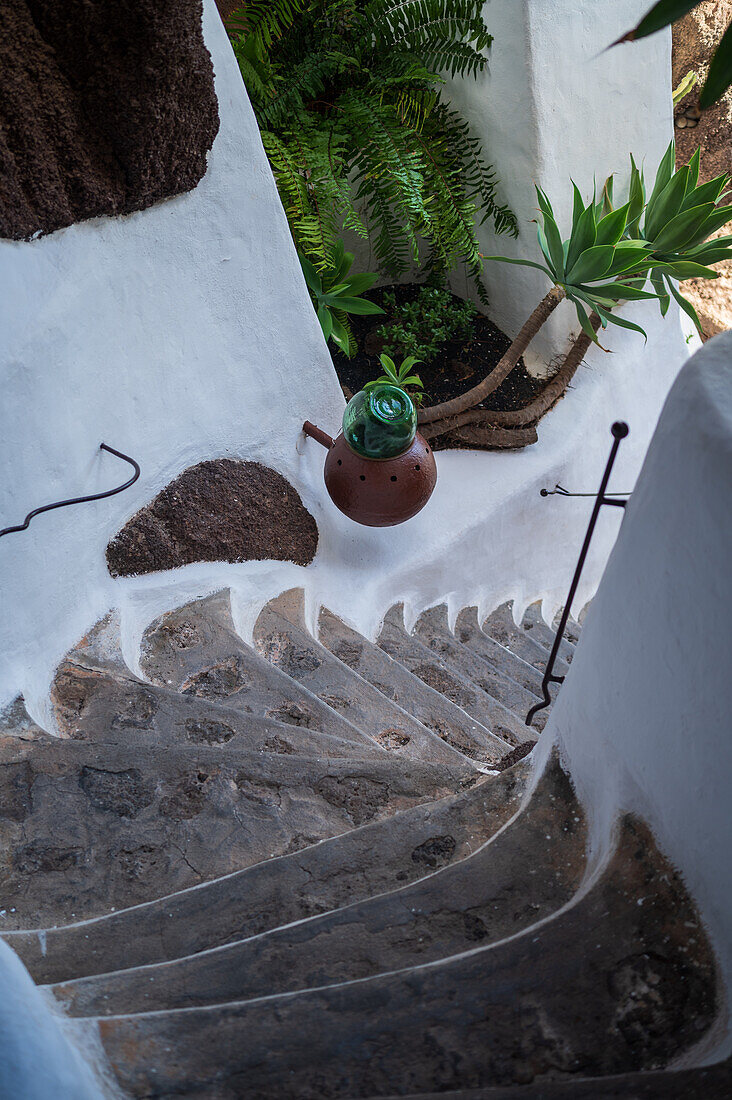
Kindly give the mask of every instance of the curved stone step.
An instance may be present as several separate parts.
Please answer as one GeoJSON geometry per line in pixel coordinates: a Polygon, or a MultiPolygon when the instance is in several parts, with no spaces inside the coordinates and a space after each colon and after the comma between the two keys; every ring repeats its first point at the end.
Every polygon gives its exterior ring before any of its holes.
{"type": "Polygon", "coordinates": [[[470,855],[517,812],[531,768],[526,761],[499,775],[467,779],[461,792],[427,802],[294,852],[136,907],[64,927],[10,934],[6,938],[39,983],[65,981],[75,977],[166,961],[199,952],[346,905],[420,878],[430,871],[470,855]]]}
{"type": "Polygon", "coordinates": [[[418,721],[466,756],[489,765],[498,763],[511,749],[511,744],[493,734],[445,696],[422,681],[378,646],[372,644],[328,611],[322,611],[320,618],[320,640],[338,659],[373,685],[380,692],[408,712],[418,721]]]}
{"type": "Polygon", "coordinates": [[[143,682],[131,675],[123,676],[65,660],[58,670],[51,692],[58,724],[65,735],[77,740],[110,741],[131,746],[141,734],[148,735],[144,742],[158,746],[188,745],[193,755],[199,745],[218,746],[255,751],[329,758],[355,756],[361,758],[380,756],[385,752],[377,743],[346,722],[337,725],[338,733],[323,733],[308,726],[317,717],[294,700],[274,710],[280,720],[248,713],[199,696],[182,694],[174,690],[143,682]]]}
{"type": "MultiPolygon", "coordinates": [[[[502,1088],[461,1089],[457,1091],[412,1094],[408,1097],[391,1095],[387,1097],[372,1097],[368,1100],[728,1100],[732,1093],[732,1059],[714,1065],[674,1071],[650,1071],[603,1077],[586,1077],[580,1072],[579,1077],[556,1080],[543,1080],[539,1083],[502,1088]]],[[[529,1078],[532,1074],[529,1067],[525,1076],[529,1078]]]]}
{"type": "MultiPolygon", "coordinates": [[[[529,635],[525,630],[515,625],[509,604],[505,603],[491,613],[482,625],[483,631],[495,640],[538,670],[543,675],[549,656],[549,650],[529,635]]],[[[559,676],[567,673],[567,663],[562,659],[558,659],[555,664],[555,671],[559,676]]]]}
{"type": "Polygon", "coordinates": [[[87,978],[51,987],[64,1009],[72,1016],[108,1016],[239,1001],[301,989],[332,985],[451,956],[505,938],[545,918],[567,903],[577,890],[584,870],[585,836],[584,819],[569,781],[556,761],[543,774],[529,804],[502,832],[467,858],[438,869],[414,883],[318,917],[212,951],[160,965],[87,978]]]}
{"type": "Polygon", "coordinates": [[[460,612],[457,618],[455,628],[455,636],[464,648],[469,649],[498,672],[507,675],[527,690],[535,695],[541,696],[542,671],[527,663],[524,659],[501,644],[482,630],[478,622],[477,608],[473,606],[460,612]]]}
{"type": "MultiPolygon", "coordinates": [[[[514,746],[528,739],[529,733],[523,722],[523,715],[518,715],[488,694],[468,677],[424,645],[419,639],[406,633],[403,623],[401,605],[390,610],[385,619],[378,643],[383,650],[429,686],[445,696],[497,736],[514,746]]],[[[467,650],[465,656],[471,656],[467,650]]]]}
{"type": "MultiPolygon", "coordinates": [[[[262,611],[255,626],[254,639],[258,650],[284,673],[335,708],[359,728],[368,732],[380,745],[405,757],[449,764],[468,757],[456,747],[446,742],[415,719],[313,638],[300,622],[302,593],[296,589],[270,602],[262,611]]],[[[497,760],[495,741],[486,742],[486,763],[497,760]]]]}
{"type": "Polygon", "coordinates": [[[188,696],[210,700],[227,707],[301,728],[313,729],[347,740],[368,740],[375,744],[371,731],[353,725],[339,708],[332,706],[265,659],[236,635],[231,617],[229,594],[227,590],[194,601],[159,618],[146,631],[142,642],[141,667],[152,684],[168,687],[188,696]]]}
{"type": "Polygon", "coordinates": [[[716,1017],[715,961],[696,911],[678,876],[660,855],[648,830],[636,820],[624,819],[615,855],[587,893],[548,921],[509,940],[435,963],[344,984],[241,1003],[98,1019],[100,1041],[123,1088],[134,1097],[188,1095],[261,1100],[274,1094],[283,1100],[352,1098],[516,1084],[534,1079],[615,1074],[662,1066],[696,1043],[716,1017]]]}
{"type": "Polygon", "coordinates": [[[13,796],[0,806],[0,910],[5,910],[3,929],[62,923],[146,901],[296,849],[423,801],[457,790],[464,772],[398,758],[385,752],[366,759],[321,759],[216,746],[158,746],[155,736],[138,733],[133,745],[122,730],[117,743],[55,739],[51,742],[24,742],[7,737],[0,746],[0,782],[13,796]]]}
{"type": "MultiPolygon", "coordinates": [[[[415,626],[414,634],[431,651],[438,654],[447,665],[457,670],[474,684],[514,713],[518,718],[523,719],[528,711],[541,698],[533,690],[529,690],[508,675],[486,665],[484,660],[459,642],[448,628],[447,606],[443,605],[424,612],[415,626]]],[[[536,728],[542,729],[548,715],[544,713],[537,716],[536,728]]]]}
{"type": "MultiPolygon", "coordinates": [[[[556,630],[546,624],[541,613],[541,602],[535,602],[528,607],[524,613],[521,628],[527,634],[550,652],[554,644],[556,634],[556,630]]],[[[566,628],[565,633],[560,643],[558,654],[569,665],[574,655],[575,645],[568,636],[566,628]]]]}

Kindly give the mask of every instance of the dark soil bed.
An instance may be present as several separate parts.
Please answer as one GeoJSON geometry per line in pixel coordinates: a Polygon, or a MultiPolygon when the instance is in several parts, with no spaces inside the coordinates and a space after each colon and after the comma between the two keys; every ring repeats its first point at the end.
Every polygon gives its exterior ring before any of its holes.
{"type": "MultiPolygon", "coordinates": [[[[421,375],[426,395],[424,404],[433,405],[457,397],[480,382],[498,362],[510,345],[510,339],[486,315],[478,314],[474,322],[472,335],[467,339],[454,340],[444,345],[437,357],[428,363],[421,363],[414,369],[421,375]]],[[[384,315],[351,318],[352,326],[359,345],[359,352],[350,360],[338,350],[332,350],[332,358],[342,388],[347,399],[380,374],[379,352],[382,348],[373,331],[390,320],[388,313],[384,315]]],[[[546,385],[546,380],[531,377],[521,359],[503,384],[478,405],[489,410],[509,411],[524,408],[534,400],[546,385]]],[[[416,283],[375,289],[368,297],[382,306],[384,291],[393,291],[398,304],[412,300],[420,289],[416,283]]],[[[434,445],[436,450],[453,445],[435,438],[434,445]]]]}

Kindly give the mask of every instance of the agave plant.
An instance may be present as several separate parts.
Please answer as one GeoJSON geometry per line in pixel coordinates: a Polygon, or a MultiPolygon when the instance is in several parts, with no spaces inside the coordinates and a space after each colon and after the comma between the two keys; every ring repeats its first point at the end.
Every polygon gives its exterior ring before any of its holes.
{"type": "Polygon", "coordinates": [[[372,287],[377,278],[374,274],[366,273],[350,276],[349,272],[354,260],[354,254],[345,250],[343,242],[339,240],[334,249],[334,266],[321,275],[306,256],[299,254],[299,258],[307,285],[326,341],[332,339],[347,356],[351,357],[356,352],[356,343],[347,315],[372,315],[383,314],[384,310],[374,303],[360,296],[372,287]]]}
{"type": "Polygon", "coordinates": [[[719,275],[710,265],[732,257],[732,235],[709,239],[732,219],[732,205],[721,205],[730,176],[723,174],[699,186],[700,150],[695,152],[687,166],[675,170],[675,147],[673,141],[669,146],[658,170],[650,197],[647,201],[644,177],[632,158],[630,192],[636,207],[644,212],[643,223],[639,217],[633,219],[628,230],[634,240],[644,243],[652,260],[650,280],[659,299],[662,316],[667,313],[672,295],[701,332],[701,323],[693,307],[674,284],[690,278],[714,279],[719,275]]]}
{"type": "MultiPolygon", "coordinates": [[[[708,239],[732,218],[732,206],[720,205],[730,178],[726,174],[699,186],[699,152],[684,166],[675,170],[675,146],[672,141],[661,162],[648,199],[643,174],[631,157],[631,176],[627,202],[615,209],[613,201],[613,176],[607,180],[601,197],[585,204],[575,184],[572,225],[569,237],[563,241],[549,198],[537,187],[538,200],[543,222],[537,234],[544,263],[495,255],[488,259],[541,269],[553,284],[499,362],[479,384],[457,398],[422,410],[419,422],[453,429],[456,417],[475,408],[505,380],[532,339],[558,305],[565,298],[574,303],[585,340],[597,342],[597,329],[611,324],[645,333],[640,326],[612,312],[623,302],[658,298],[662,315],[667,313],[672,296],[701,329],[696,312],[674,284],[689,278],[717,279],[718,274],[710,265],[732,257],[732,236],[708,239]]],[[[574,370],[587,346],[575,343],[571,353],[574,370]]],[[[436,426],[429,435],[439,434],[436,426]]]]}

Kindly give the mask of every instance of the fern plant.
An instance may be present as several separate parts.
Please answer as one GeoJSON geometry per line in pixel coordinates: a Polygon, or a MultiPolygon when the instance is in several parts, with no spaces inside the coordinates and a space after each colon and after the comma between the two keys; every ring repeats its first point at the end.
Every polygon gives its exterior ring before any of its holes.
{"type": "Polygon", "coordinates": [[[344,227],[371,241],[380,272],[397,279],[415,263],[440,276],[462,260],[477,281],[482,267],[475,230],[475,223],[491,218],[497,232],[517,233],[514,214],[497,199],[496,179],[467,123],[442,97],[445,74],[473,77],[485,68],[491,37],[482,18],[482,0],[279,0],[259,1],[234,14],[227,24],[297,248],[321,273],[335,266],[335,248],[344,227]]]}

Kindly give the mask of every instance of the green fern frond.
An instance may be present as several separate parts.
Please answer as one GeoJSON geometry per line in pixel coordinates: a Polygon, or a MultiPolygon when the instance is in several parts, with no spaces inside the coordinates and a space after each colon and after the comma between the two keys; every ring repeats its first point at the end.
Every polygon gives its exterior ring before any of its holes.
{"type": "Polygon", "coordinates": [[[482,0],[265,0],[256,0],[245,13],[249,30],[233,42],[294,239],[300,251],[322,272],[331,265],[335,245],[344,227],[370,239],[381,271],[395,278],[421,262],[438,278],[462,260],[479,285],[481,266],[475,224],[491,218],[497,232],[516,233],[516,221],[510,209],[498,201],[496,179],[466,121],[443,100],[444,73],[473,76],[484,67],[491,36],[484,21],[482,0]]]}

